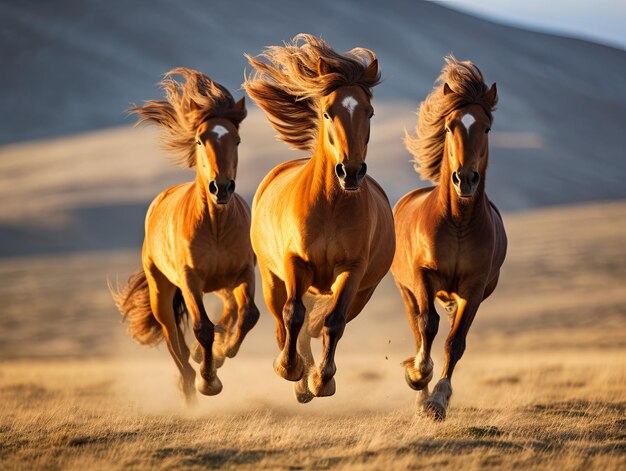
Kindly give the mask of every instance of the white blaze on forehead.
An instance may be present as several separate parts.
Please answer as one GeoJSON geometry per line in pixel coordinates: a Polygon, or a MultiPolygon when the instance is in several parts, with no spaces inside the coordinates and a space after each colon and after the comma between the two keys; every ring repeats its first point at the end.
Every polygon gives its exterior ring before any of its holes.
{"type": "Polygon", "coordinates": [[[229,131],[224,126],[220,125],[217,125],[212,128],[212,132],[216,134],[218,140],[226,134],[228,134],[229,131]]]}
{"type": "Polygon", "coordinates": [[[355,108],[358,104],[357,100],[354,97],[350,96],[346,96],[342,101],[342,105],[347,109],[350,114],[351,119],[355,108]]]}
{"type": "Polygon", "coordinates": [[[474,124],[475,120],[474,116],[468,113],[462,117],[461,121],[469,133],[469,131],[470,127],[474,124]]]}

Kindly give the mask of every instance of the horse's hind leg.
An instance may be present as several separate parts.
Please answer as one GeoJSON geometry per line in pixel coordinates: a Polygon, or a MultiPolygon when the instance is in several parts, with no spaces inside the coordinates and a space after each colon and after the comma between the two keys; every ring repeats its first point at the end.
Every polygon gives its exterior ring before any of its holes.
{"type": "Polygon", "coordinates": [[[259,311],[254,302],[254,295],[255,285],[254,270],[252,267],[247,274],[245,281],[236,287],[233,293],[235,297],[238,307],[237,318],[237,323],[228,339],[228,343],[225,347],[225,355],[229,358],[233,358],[238,352],[241,345],[247,334],[256,324],[259,318],[259,311]]]}
{"type": "Polygon", "coordinates": [[[405,379],[411,388],[418,391],[427,390],[427,387],[433,376],[433,363],[431,357],[431,350],[433,341],[438,331],[439,317],[435,309],[434,303],[423,284],[417,293],[398,283],[399,289],[404,302],[409,323],[415,335],[417,353],[415,357],[410,357],[403,362],[405,369],[405,379]]]}
{"type": "Polygon", "coordinates": [[[441,420],[445,419],[447,409],[452,392],[451,381],[452,374],[457,363],[463,355],[466,344],[466,337],[479,306],[482,296],[479,297],[475,296],[467,300],[457,296],[457,310],[452,327],[445,344],[444,353],[444,366],[441,378],[433,390],[432,394],[424,403],[424,411],[436,420],[441,420]]]}
{"type": "Polygon", "coordinates": [[[177,324],[173,308],[173,300],[177,288],[152,264],[147,262],[144,267],[150,290],[150,296],[151,308],[157,320],[161,325],[168,348],[181,374],[181,389],[188,404],[192,404],[195,399],[195,389],[194,384],[195,372],[189,363],[189,350],[184,340],[181,329],[177,324]]]}
{"type": "MultiPolygon", "coordinates": [[[[231,290],[224,289],[214,293],[223,301],[223,310],[219,322],[215,327],[215,333],[212,347],[213,363],[216,368],[220,368],[223,364],[227,355],[225,353],[231,332],[237,321],[237,302],[231,290]]],[[[196,363],[201,363],[203,356],[202,346],[197,342],[193,356],[196,363]]]]}
{"type": "Polygon", "coordinates": [[[302,298],[310,286],[312,279],[312,272],[305,262],[296,257],[289,257],[285,262],[285,284],[287,299],[282,311],[282,317],[285,328],[285,341],[281,352],[274,363],[274,369],[279,376],[291,381],[297,381],[302,378],[304,371],[304,362],[297,350],[297,337],[304,322],[305,310],[302,298]]]}
{"type": "Polygon", "coordinates": [[[215,329],[205,310],[202,297],[203,280],[195,276],[191,273],[187,271],[187,276],[181,289],[187,308],[192,319],[194,333],[196,338],[202,349],[203,356],[200,366],[200,376],[196,381],[196,386],[199,392],[205,395],[215,395],[222,391],[222,384],[217,376],[216,369],[213,359],[212,349],[215,333],[215,329]]]}
{"type": "Polygon", "coordinates": [[[297,344],[297,350],[304,360],[304,373],[302,378],[294,384],[294,391],[297,401],[303,404],[310,402],[315,397],[308,387],[308,375],[310,371],[314,366],[315,362],[311,348],[311,337],[309,333],[307,324],[308,316],[305,315],[305,319],[303,328],[299,334],[297,344]]]}

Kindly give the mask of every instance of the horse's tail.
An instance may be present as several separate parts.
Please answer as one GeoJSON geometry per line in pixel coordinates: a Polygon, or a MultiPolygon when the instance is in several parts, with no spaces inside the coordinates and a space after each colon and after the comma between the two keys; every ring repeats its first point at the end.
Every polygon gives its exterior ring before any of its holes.
{"type": "MultiPolygon", "coordinates": [[[[164,338],[162,326],[155,317],[151,309],[149,287],[145,273],[143,269],[131,275],[125,285],[113,288],[109,282],[109,289],[117,307],[123,317],[123,321],[128,322],[127,334],[137,342],[143,345],[155,346],[161,342],[164,338]]],[[[173,301],[173,307],[177,325],[187,313],[181,292],[178,288],[173,301]]]]}

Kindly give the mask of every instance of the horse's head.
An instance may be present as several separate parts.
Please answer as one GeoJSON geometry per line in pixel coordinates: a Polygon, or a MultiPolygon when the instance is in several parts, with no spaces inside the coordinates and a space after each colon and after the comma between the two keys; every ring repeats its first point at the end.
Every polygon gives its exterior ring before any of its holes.
{"type": "MultiPolygon", "coordinates": [[[[365,161],[370,134],[370,120],[373,116],[374,112],[371,102],[371,95],[362,87],[358,85],[340,87],[320,99],[320,112],[323,123],[320,127],[320,135],[328,154],[335,157],[335,173],[342,189],[349,191],[358,190],[367,170],[365,161]]],[[[378,76],[378,65],[375,59],[365,71],[365,75],[374,77],[378,76]]],[[[324,67],[324,62],[320,60],[320,68],[324,67]]]]}
{"type": "MultiPolygon", "coordinates": [[[[231,120],[225,118],[213,117],[201,123],[196,132],[197,155],[196,160],[197,170],[208,195],[217,204],[227,204],[234,193],[238,159],[238,147],[240,140],[238,130],[231,120]]],[[[243,99],[236,106],[243,106],[243,99]]]]}
{"type": "MultiPolygon", "coordinates": [[[[445,119],[446,145],[446,152],[450,174],[451,182],[458,196],[462,198],[469,198],[473,196],[484,178],[488,161],[488,140],[487,135],[490,130],[491,118],[482,106],[477,104],[470,104],[452,111],[445,119]]],[[[486,93],[487,101],[495,103],[497,92],[495,84],[486,93]]],[[[453,93],[445,83],[443,93],[453,93]]]]}

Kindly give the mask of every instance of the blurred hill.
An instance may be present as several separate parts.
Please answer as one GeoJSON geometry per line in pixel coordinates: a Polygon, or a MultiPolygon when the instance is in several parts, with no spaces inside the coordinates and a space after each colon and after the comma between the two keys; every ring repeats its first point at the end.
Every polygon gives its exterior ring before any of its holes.
{"type": "MultiPolygon", "coordinates": [[[[191,173],[171,167],[151,130],[130,130],[124,111],[130,103],[161,96],[155,85],[163,72],[180,65],[199,69],[230,88],[237,98],[244,94],[240,88],[246,63],[242,52],[255,54],[302,31],[320,35],[341,51],[360,45],[374,50],[379,55],[384,81],[375,91],[376,114],[368,160],[372,175],[380,181],[393,202],[415,186],[426,185],[413,172],[401,140],[404,128],[414,129],[416,107],[430,90],[448,52],[477,63],[490,83],[496,81],[501,98],[492,135],[488,193],[505,212],[551,205],[626,198],[626,135],[623,122],[626,111],[626,51],[591,43],[504,26],[426,2],[398,1],[386,3],[372,1],[260,2],[77,1],[51,2],[0,2],[0,45],[5,73],[0,74],[0,145],[0,256],[137,247],[141,240],[143,215],[149,200],[166,187],[191,177],[191,173]],[[126,129],[104,129],[124,125],[126,129]]],[[[243,125],[238,189],[249,199],[265,173],[280,161],[302,156],[273,139],[274,133],[259,110],[249,101],[250,115],[243,125]]]]}

